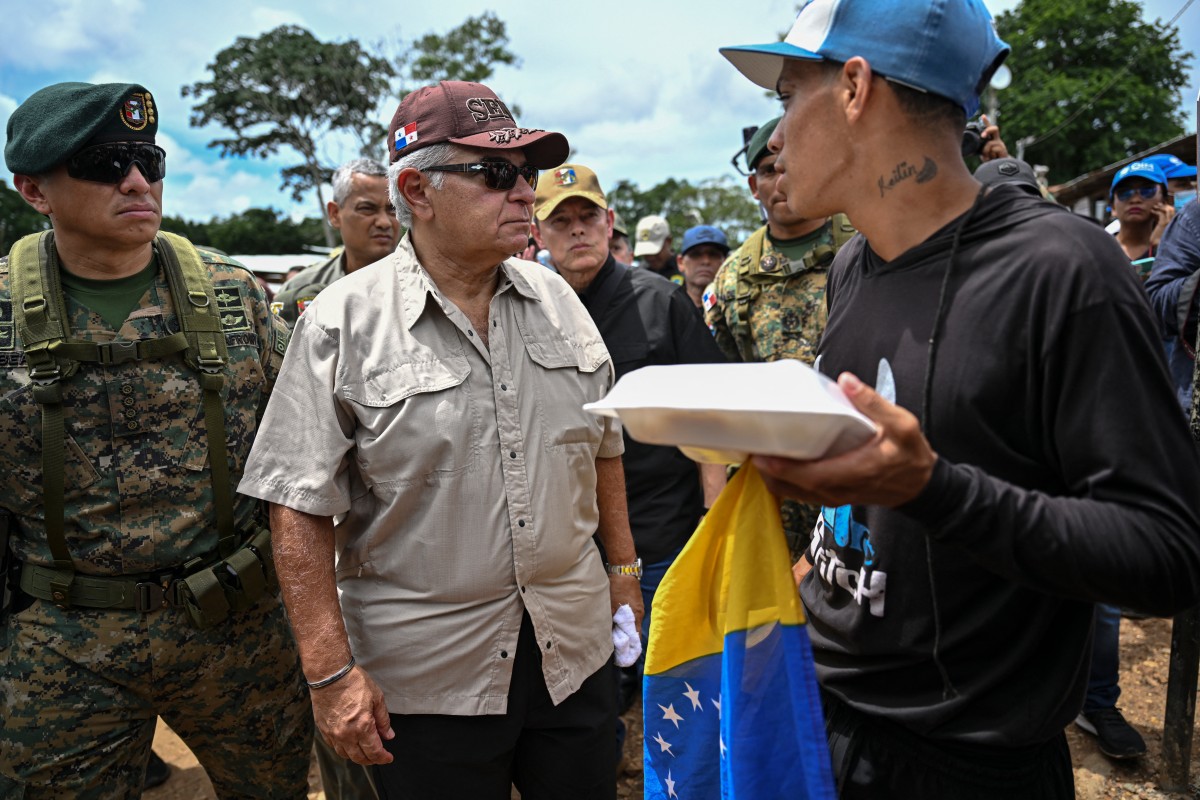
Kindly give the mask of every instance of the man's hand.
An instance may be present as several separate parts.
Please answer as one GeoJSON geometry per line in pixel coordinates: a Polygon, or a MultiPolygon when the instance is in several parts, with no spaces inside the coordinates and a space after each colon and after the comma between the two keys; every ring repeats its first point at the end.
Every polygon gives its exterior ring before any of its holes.
{"type": "Polygon", "coordinates": [[[803,554],[795,563],[792,568],[792,572],[795,583],[798,590],[804,577],[812,568],[812,566],[803,554]]]}
{"type": "Polygon", "coordinates": [[[343,678],[325,687],[310,691],[314,716],[319,733],[338,755],[361,765],[386,764],[393,761],[393,756],[384,749],[382,739],[391,740],[394,735],[382,691],[364,670],[357,666],[343,678]]]}
{"type": "Polygon", "coordinates": [[[628,604],[633,612],[637,630],[641,630],[644,613],[644,609],[639,579],[631,575],[621,575],[609,574],[611,614],[615,614],[619,606],[623,604],[628,604]]]}
{"type": "Polygon", "coordinates": [[[928,483],[937,457],[920,430],[918,419],[906,410],[888,402],[849,372],[839,375],[838,383],[855,407],[879,426],[876,435],[864,445],[840,456],[818,460],[804,461],[778,457],[754,456],[753,460],[773,493],[813,505],[834,506],[849,504],[865,504],[895,507],[914,499],[928,483]]]}
{"type": "Polygon", "coordinates": [[[984,142],[980,155],[981,161],[985,162],[998,158],[1006,158],[1010,155],[1004,142],[1000,137],[998,125],[990,124],[986,114],[981,116],[981,120],[985,128],[981,135],[984,142]]]}

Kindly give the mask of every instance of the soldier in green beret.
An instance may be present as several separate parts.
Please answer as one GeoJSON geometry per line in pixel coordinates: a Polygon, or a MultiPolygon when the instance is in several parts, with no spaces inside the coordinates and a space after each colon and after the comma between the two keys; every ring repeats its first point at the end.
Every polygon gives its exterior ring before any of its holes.
{"type": "Polygon", "coordinates": [[[332,179],[333,199],[326,204],[328,222],[341,233],[344,247],[336,250],[326,259],[306,268],[283,284],[271,307],[292,327],[307,306],[324,288],[340,278],[391,254],[399,241],[400,225],[389,199],[386,168],[379,162],[365,158],[357,158],[335,169],[332,179]]]}
{"type": "MultiPolygon", "coordinates": [[[[703,312],[720,348],[729,359],[747,362],[770,362],[785,358],[798,359],[811,366],[826,322],[825,289],[828,268],[837,250],[856,233],[844,214],[830,218],[802,219],[789,210],[774,167],[776,158],[766,145],[780,118],[776,118],[759,127],[748,143],[745,154],[750,191],[764,211],[767,222],[726,258],[702,300],[703,312]]],[[[782,509],[785,529],[794,558],[799,556],[807,544],[820,509],[785,500],[782,509]]]]}
{"type": "Polygon", "coordinates": [[[154,143],[159,117],[152,93],[137,84],[61,83],[39,90],[14,111],[8,122],[5,161],[24,200],[51,220],[52,230],[20,239],[0,262],[0,541],[6,601],[0,611],[0,693],[5,705],[0,735],[0,797],[128,798],[140,794],[157,717],[163,718],[193,750],[221,797],[304,798],[313,720],[295,645],[277,593],[270,541],[258,502],[234,492],[287,344],[287,327],[270,313],[263,291],[247,269],[159,230],[166,153],[154,143]]]}

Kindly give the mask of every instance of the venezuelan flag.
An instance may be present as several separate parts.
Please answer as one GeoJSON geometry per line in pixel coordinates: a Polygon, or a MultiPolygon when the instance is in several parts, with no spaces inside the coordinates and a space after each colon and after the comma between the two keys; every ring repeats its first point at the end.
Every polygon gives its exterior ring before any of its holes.
{"type": "Polygon", "coordinates": [[[649,800],[697,800],[715,798],[738,800],[803,800],[836,797],[805,616],[793,580],[777,503],[752,465],[747,464],[734,476],[665,576],[656,594],[646,659],[643,696],[645,797],[649,800]]]}

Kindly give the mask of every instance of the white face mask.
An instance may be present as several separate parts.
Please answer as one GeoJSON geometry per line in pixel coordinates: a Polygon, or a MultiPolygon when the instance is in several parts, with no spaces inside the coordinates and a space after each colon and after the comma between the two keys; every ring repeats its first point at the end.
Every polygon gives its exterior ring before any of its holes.
{"type": "Polygon", "coordinates": [[[1182,210],[1183,206],[1189,202],[1196,199],[1198,190],[1192,189],[1187,191],[1174,194],[1174,206],[1177,213],[1182,210]]]}

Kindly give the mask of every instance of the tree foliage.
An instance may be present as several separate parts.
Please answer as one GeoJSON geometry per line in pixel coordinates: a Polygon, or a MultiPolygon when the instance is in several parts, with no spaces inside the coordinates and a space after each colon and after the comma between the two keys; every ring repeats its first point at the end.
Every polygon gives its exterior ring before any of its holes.
{"type": "Polygon", "coordinates": [[[162,223],[163,230],[184,236],[195,244],[211,246],[230,254],[293,254],[306,252],[308,247],[322,244],[322,219],[308,218],[296,223],[274,208],[250,208],[243,212],[205,222],[191,221],[176,217],[164,217],[162,223]]]}
{"type": "MultiPolygon", "coordinates": [[[[233,44],[221,50],[207,67],[212,77],[182,88],[182,95],[196,100],[190,119],[191,126],[218,125],[230,134],[209,142],[224,156],[266,157],[280,153],[295,153],[299,162],[281,169],[282,186],[297,200],[315,189],[322,219],[325,208],[320,186],[328,181],[337,165],[356,154],[325,146],[333,139],[355,141],[361,155],[380,159],[384,154],[385,123],[399,99],[417,86],[445,79],[480,81],[489,78],[497,65],[520,63],[509,49],[505,22],[487,11],[442,34],[428,33],[411,43],[391,42],[397,55],[384,55],[385,43],[369,47],[352,38],[342,42],[322,42],[303,27],[285,25],[256,37],[238,37],[233,44]]],[[[334,243],[331,229],[326,229],[327,242],[334,243]]]]}
{"type": "Polygon", "coordinates": [[[16,190],[8,187],[6,181],[0,181],[0,255],[6,255],[16,241],[26,235],[46,230],[50,227],[49,219],[30,207],[16,190]]]}
{"type": "Polygon", "coordinates": [[[646,190],[642,190],[633,182],[621,179],[606,195],[611,205],[625,220],[632,236],[634,227],[639,219],[651,214],[664,216],[670,225],[675,246],[678,249],[684,230],[699,224],[706,224],[718,227],[727,235],[731,246],[736,246],[763,224],[758,207],[745,184],[727,175],[720,178],[706,179],[694,184],[686,180],[670,178],[646,190]]]}
{"type": "Polygon", "coordinates": [[[1012,151],[1019,139],[1028,137],[1041,139],[1027,145],[1026,160],[1050,166],[1049,180],[1056,184],[1119,160],[1183,133],[1180,97],[1191,53],[1182,51],[1177,30],[1159,22],[1143,22],[1141,3],[1131,0],[1022,0],[1013,10],[1000,14],[996,21],[999,34],[1013,49],[1007,62],[1013,73],[1012,85],[1000,93],[1000,130],[1012,151]],[[1085,109],[1095,95],[1101,96],[1085,109]]]}

